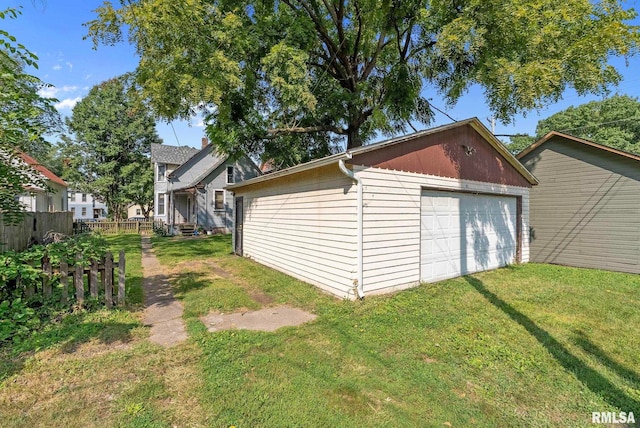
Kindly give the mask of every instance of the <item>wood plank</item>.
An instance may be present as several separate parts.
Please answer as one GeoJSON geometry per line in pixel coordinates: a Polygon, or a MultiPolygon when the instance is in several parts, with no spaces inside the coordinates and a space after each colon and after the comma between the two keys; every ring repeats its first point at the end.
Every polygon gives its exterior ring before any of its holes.
{"type": "Polygon", "coordinates": [[[68,263],[65,261],[61,261],[60,266],[60,283],[62,287],[61,303],[65,305],[68,301],[68,263]]]}
{"type": "Polygon", "coordinates": [[[105,258],[103,274],[105,294],[105,303],[107,308],[112,308],[113,304],[113,273],[114,275],[113,267],[113,256],[111,252],[107,252],[105,258]]]}
{"type": "Polygon", "coordinates": [[[89,278],[90,284],[90,295],[94,298],[98,296],[98,264],[96,260],[92,260],[90,267],[90,274],[89,278]]]}
{"type": "Polygon", "coordinates": [[[76,258],[75,270],[74,275],[75,288],[76,292],[76,299],[78,304],[82,305],[84,301],[84,293],[83,274],[82,257],[81,253],[77,253],[76,258]]]}
{"type": "Polygon", "coordinates": [[[52,279],[52,268],[50,260],[48,256],[49,255],[45,255],[42,260],[42,269],[44,274],[42,279],[43,295],[45,299],[50,299],[52,294],[52,289],[51,285],[52,279]]]}
{"type": "Polygon", "coordinates": [[[125,301],[125,254],[123,250],[120,250],[119,255],[119,261],[118,265],[119,271],[118,294],[118,305],[124,305],[125,301]]]}

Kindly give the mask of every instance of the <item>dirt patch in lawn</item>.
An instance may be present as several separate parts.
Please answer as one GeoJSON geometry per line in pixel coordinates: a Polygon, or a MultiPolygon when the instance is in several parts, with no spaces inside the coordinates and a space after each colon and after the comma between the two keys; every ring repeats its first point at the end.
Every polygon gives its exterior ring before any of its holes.
{"type": "Polygon", "coordinates": [[[241,287],[249,294],[250,298],[261,305],[269,305],[274,302],[274,298],[260,290],[254,287],[222,268],[215,262],[211,260],[195,260],[197,261],[182,262],[175,266],[171,271],[172,274],[178,274],[186,270],[194,272],[201,272],[207,275],[213,274],[213,276],[233,281],[237,285],[241,287]]]}
{"type": "Polygon", "coordinates": [[[262,331],[274,331],[282,327],[289,326],[296,326],[314,320],[317,316],[297,308],[286,305],[265,308],[255,311],[244,311],[225,314],[221,313],[212,313],[206,316],[200,318],[210,332],[232,329],[244,329],[262,331]]]}

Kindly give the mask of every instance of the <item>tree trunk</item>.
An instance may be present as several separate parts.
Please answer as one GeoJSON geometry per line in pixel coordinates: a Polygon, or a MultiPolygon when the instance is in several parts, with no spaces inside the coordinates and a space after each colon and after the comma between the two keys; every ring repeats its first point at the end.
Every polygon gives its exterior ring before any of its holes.
{"type": "Polygon", "coordinates": [[[351,125],[348,129],[347,138],[347,150],[363,146],[362,145],[362,140],[360,137],[359,133],[359,129],[352,126],[351,125]]]}

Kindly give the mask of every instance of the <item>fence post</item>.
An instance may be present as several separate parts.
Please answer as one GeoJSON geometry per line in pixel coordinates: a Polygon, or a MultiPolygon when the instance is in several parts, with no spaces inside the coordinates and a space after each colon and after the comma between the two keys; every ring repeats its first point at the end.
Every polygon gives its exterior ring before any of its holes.
{"type": "Polygon", "coordinates": [[[45,299],[51,298],[52,291],[51,284],[52,269],[51,265],[50,260],[46,253],[42,259],[42,270],[44,275],[42,279],[43,293],[45,299]]]}
{"type": "Polygon", "coordinates": [[[123,250],[120,250],[119,255],[119,271],[118,294],[118,305],[124,305],[125,301],[125,254],[123,250]]]}
{"type": "Polygon", "coordinates": [[[111,309],[113,302],[113,257],[111,252],[107,252],[105,256],[104,268],[104,272],[103,279],[104,277],[105,299],[106,307],[111,309]]]}
{"type": "Polygon", "coordinates": [[[65,261],[61,261],[60,266],[60,282],[62,286],[62,290],[61,303],[66,304],[68,301],[68,263],[65,261]]]}
{"type": "Polygon", "coordinates": [[[137,234],[140,234],[140,221],[136,221],[136,230],[137,234]]]}
{"type": "Polygon", "coordinates": [[[82,257],[81,253],[77,253],[76,257],[74,277],[76,293],[76,298],[77,302],[81,305],[84,300],[84,292],[83,275],[84,267],[82,264],[82,257]]]}
{"type": "Polygon", "coordinates": [[[89,277],[90,285],[90,293],[91,297],[97,297],[98,295],[98,264],[96,260],[92,260],[91,262],[90,273],[90,279],[89,277]]]}

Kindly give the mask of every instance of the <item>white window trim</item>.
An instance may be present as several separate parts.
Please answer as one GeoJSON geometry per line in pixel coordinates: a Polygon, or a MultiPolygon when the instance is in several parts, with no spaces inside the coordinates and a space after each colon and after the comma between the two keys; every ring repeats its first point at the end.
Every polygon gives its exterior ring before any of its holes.
{"type": "Polygon", "coordinates": [[[226,165],[225,170],[225,176],[226,184],[232,184],[236,182],[235,166],[231,164],[232,165],[226,165]],[[229,177],[228,170],[230,167],[233,168],[233,180],[231,183],[228,179],[229,177]]]}
{"type": "Polygon", "coordinates": [[[157,193],[156,196],[156,202],[155,207],[158,212],[157,216],[162,217],[166,216],[167,209],[166,208],[167,202],[167,198],[166,194],[162,193],[157,193]],[[160,195],[164,196],[163,212],[160,214],[160,195]]]}
{"type": "Polygon", "coordinates": [[[224,212],[226,209],[226,194],[227,192],[223,189],[214,189],[213,194],[213,204],[214,212],[224,212]],[[220,209],[216,209],[215,206],[216,201],[215,198],[216,192],[218,192],[219,191],[223,193],[223,207],[220,209]]]}
{"type": "Polygon", "coordinates": [[[157,181],[160,182],[165,182],[167,178],[167,169],[168,171],[167,164],[165,163],[159,163],[157,164],[156,165],[156,173],[157,181]],[[161,180],[159,171],[161,165],[164,166],[164,176],[161,180]]]}

